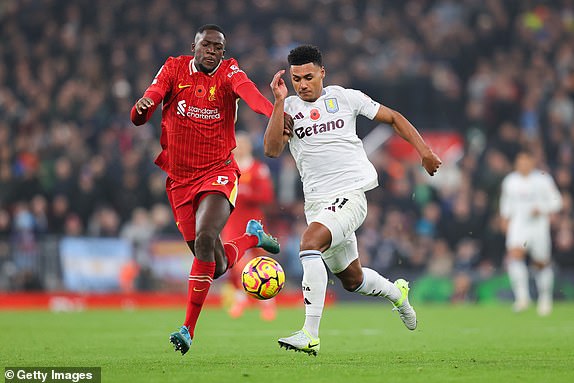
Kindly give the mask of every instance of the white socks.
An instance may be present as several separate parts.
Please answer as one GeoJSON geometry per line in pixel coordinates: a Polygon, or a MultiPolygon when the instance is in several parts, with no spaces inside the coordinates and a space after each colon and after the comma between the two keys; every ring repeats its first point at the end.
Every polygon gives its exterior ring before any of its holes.
{"type": "Polygon", "coordinates": [[[318,338],[319,327],[325,300],[328,277],[326,268],[321,257],[321,252],[314,250],[305,250],[300,252],[300,258],[303,268],[302,288],[305,305],[305,314],[306,314],[304,327],[313,338],[318,338]]]}
{"type": "MultiPolygon", "coordinates": [[[[306,250],[300,252],[300,258],[302,263],[303,269],[302,287],[305,304],[305,320],[304,329],[307,330],[312,337],[318,338],[320,323],[324,306],[328,278],[327,271],[321,256],[321,252],[314,250],[306,250]]],[[[385,297],[394,303],[398,301],[402,295],[400,291],[395,285],[372,269],[363,267],[363,283],[354,291],[363,295],[372,296],[380,296],[385,297]]]]}
{"type": "Polygon", "coordinates": [[[397,302],[402,297],[400,290],[395,285],[375,271],[369,268],[364,267],[362,268],[363,274],[363,283],[354,291],[363,295],[370,296],[380,296],[388,298],[393,303],[397,302]]]}
{"type": "Polygon", "coordinates": [[[553,288],[554,280],[554,273],[551,265],[547,265],[547,266],[539,270],[534,273],[534,277],[538,291],[539,299],[545,300],[552,303],[553,288]]]}
{"type": "Polygon", "coordinates": [[[508,264],[508,272],[512,288],[516,302],[525,303],[530,301],[529,286],[528,288],[529,277],[528,270],[525,262],[517,260],[510,260],[508,264]]]}

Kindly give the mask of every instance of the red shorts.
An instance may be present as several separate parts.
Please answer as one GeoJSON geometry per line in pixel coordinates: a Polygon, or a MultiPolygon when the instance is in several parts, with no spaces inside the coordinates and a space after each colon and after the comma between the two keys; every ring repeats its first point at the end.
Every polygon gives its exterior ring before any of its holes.
{"type": "Polygon", "coordinates": [[[185,241],[191,241],[195,239],[195,234],[196,212],[202,196],[212,193],[220,193],[226,196],[232,206],[235,206],[238,189],[238,182],[240,173],[234,161],[231,165],[206,175],[195,182],[182,184],[168,177],[166,183],[166,192],[179,230],[182,234],[185,241]]]}

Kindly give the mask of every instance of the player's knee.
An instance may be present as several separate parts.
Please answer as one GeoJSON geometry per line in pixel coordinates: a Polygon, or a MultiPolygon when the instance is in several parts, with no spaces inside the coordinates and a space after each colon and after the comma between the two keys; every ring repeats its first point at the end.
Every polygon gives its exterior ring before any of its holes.
{"type": "Polygon", "coordinates": [[[301,240],[300,245],[300,249],[301,251],[310,250],[316,250],[322,252],[323,252],[328,249],[329,246],[326,244],[319,238],[317,238],[309,236],[310,237],[303,237],[301,240]]]}
{"type": "Polygon", "coordinates": [[[515,248],[516,249],[512,249],[508,250],[507,255],[510,260],[524,260],[526,256],[526,255],[525,251],[521,249],[515,248]]]}
{"type": "Polygon", "coordinates": [[[218,239],[218,235],[215,234],[208,231],[204,231],[196,233],[195,246],[195,256],[202,261],[211,262],[215,261],[214,253],[215,245],[215,241],[218,239]]]}
{"type": "Polygon", "coordinates": [[[546,261],[542,261],[534,260],[532,262],[533,267],[538,270],[544,269],[546,267],[550,265],[550,262],[546,261]]]}
{"type": "Polygon", "coordinates": [[[326,251],[330,247],[331,243],[331,234],[327,228],[317,223],[313,222],[302,235],[300,243],[300,248],[302,251],[307,250],[316,250],[322,252],[326,251]]]}

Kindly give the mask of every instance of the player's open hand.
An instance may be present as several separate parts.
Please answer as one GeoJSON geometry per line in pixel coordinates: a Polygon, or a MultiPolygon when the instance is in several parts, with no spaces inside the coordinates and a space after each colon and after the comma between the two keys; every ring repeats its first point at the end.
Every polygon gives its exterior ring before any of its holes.
{"type": "Polygon", "coordinates": [[[288,94],[288,90],[285,82],[281,77],[285,72],[285,70],[279,70],[274,76],[270,86],[276,101],[280,101],[285,99],[288,94]]]}
{"type": "Polygon", "coordinates": [[[422,160],[422,165],[428,173],[428,174],[432,176],[436,173],[442,162],[438,156],[431,150],[429,152],[423,155],[422,160]]]}
{"type": "Polygon", "coordinates": [[[137,102],[135,106],[136,108],[137,113],[141,115],[146,110],[154,105],[154,101],[150,98],[146,97],[141,97],[137,102]]]}

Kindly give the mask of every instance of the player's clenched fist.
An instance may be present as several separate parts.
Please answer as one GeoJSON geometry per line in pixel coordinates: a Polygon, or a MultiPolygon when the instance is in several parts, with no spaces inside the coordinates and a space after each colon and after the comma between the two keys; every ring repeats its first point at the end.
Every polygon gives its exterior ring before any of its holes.
{"type": "Polygon", "coordinates": [[[435,174],[442,163],[439,157],[432,151],[429,152],[423,156],[422,161],[422,165],[428,173],[428,174],[432,176],[435,174]]]}
{"type": "Polygon", "coordinates": [[[141,97],[137,102],[135,106],[138,114],[143,114],[144,110],[146,110],[154,105],[154,103],[152,99],[148,97],[141,97]]]}

